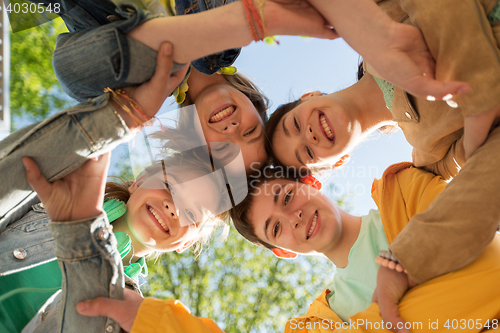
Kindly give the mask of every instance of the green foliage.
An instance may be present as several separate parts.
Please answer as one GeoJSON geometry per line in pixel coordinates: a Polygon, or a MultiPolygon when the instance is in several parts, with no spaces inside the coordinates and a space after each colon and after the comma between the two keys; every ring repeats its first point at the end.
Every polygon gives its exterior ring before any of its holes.
{"type": "Polygon", "coordinates": [[[257,247],[245,240],[232,228],[226,242],[212,242],[210,249],[204,252],[197,258],[192,254],[165,253],[155,262],[149,262],[148,283],[142,288],[146,296],[164,299],[174,298],[180,300],[189,307],[194,315],[213,319],[227,332],[282,332],[287,320],[305,313],[311,303],[321,292],[323,288],[327,288],[332,282],[334,267],[325,257],[303,257],[296,260],[285,260],[276,258],[270,251],[257,247]]]}
{"type": "Polygon", "coordinates": [[[21,120],[32,122],[45,118],[55,112],[74,104],[63,92],[54,74],[51,61],[57,35],[67,30],[61,18],[31,29],[15,33],[11,32],[10,36],[11,52],[10,97],[10,105],[12,120],[12,130],[14,131],[21,120]]]}

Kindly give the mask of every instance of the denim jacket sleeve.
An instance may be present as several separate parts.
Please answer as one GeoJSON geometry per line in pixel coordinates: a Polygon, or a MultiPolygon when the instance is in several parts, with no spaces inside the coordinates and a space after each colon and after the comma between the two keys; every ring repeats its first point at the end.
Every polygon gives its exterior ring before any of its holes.
{"type": "Polygon", "coordinates": [[[66,333],[81,332],[84,326],[86,332],[119,332],[120,328],[113,320],[103,317],[86,317],[77,313],[76,306],[78,302],[98,297],[106,297],[114,299],[123,299],[124,277],[121,257],[116,247],[117,242],[105,213],[97,217],[79,221],[63,222],[50,222],[50,228],[55,240],[56,246],[55,252],[63,275],[62,290],[58,313],[58,332],[66,333]]]}
{"type": "Polygon", "coordinates": [[[133,134],[113,108],[108,103],[109,95],[103,95],[95,99],[60,112],[49,118],[18,130],[0,142],[0,173],[1,177],[0,196],[0,232],[4,230],[7,225],[18,220],[28,212],[32,204],[37,202],[36,194],[32,190],[25,178],[25,171],[20,158],[26,156],[32,157],[39,166],[42,173],[50,182],[62,177],[77,169],[91,157],[111,150],[121,143],[129,140],[133,134]]]}
{"type": "MultiPolygon", "coordinates": [[[[192,62],[192,66],[198,71],[205,74],[210,75],[214,74],[224,67],[231,66],[240,54],[241,48],[235,48],[203,57],[192,62]]],[[[237,0],[176,0],[176,9],[177,15],[185,15],[197,13],[219,7],[233,2],[237,0]]],[[[213,38],[217,38],[217,36],[213,36],[213,38]]]]}
{"type": "MultiPolygon", "coordinates": [[[[149,80],[155,74],[157,52],[143,44],[127,36],[126,33],[142,23],[160,16],[151,14],[132,4],[120,5],[112,16],[117,20],[107,23],[90,21],[85,15],[77,15],[80,11],[93,12],[86,2],[80,2],[78,6],[69,13],[74,13],[70,18],[68,14],[63,17],[71,32],[59,35],[53,57],[53,66],[57,77],[64,91],[73,98],[80,101],[95,97],[101,94],[104,88],[117,88],[140,84],[149,80]]],[[[232,49],[203,57],[191,63],[193,67],[202,73],[209,75],[214,74],[222,68],[232,65],[240,53],[240,49],[232,49]]],[[[183,15],[201,12],[235,1],[231,0],[177,0],[176,5],[177,14],[183,15]]],[[[175,63],[172,73],[186,65],[175,63]]]]}
{"type": "Polygon", "coordinates": [[[40,203],[31,207],[30,211],[19,220],[11,224],[4,230],[0,234],[0,276],[7,275],[45,263],[56,259],[54,253],[55,244],[49,228],[50,219],[40,203]]]}

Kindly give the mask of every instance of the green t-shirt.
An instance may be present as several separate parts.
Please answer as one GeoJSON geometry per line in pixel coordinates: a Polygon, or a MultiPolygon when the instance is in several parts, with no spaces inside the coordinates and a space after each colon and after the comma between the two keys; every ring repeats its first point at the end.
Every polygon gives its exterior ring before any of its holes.
{"type": "Polygon", "coordinates": [[[369,214],[362,217],[360,232],[356,241],[350,251],[348,256],[349,264],[344,268],[337,268],[332,287],[332,292],[327,296],[330,307],[345,323],[349,317],[367,308],[371,303],[372,296],[376,286],[376,277],[379,266],[375,263],[375,259],[381,249],[388,249],[389,245],[386,236],[378,210],[370,210],[369,214]]]}
{"type": "Polygon", "coordinates": [[[0,295],[5,298],[0,303],[0,332],[4,333],[21,332],[26,325],[36,314],[40,308],[55,291],[61,288],[62,276],[57,260],[53,260],[44,264],[25,270],[5,276],[0,276],[0,295]],[[7,297],[9,292],[17,292],[11,296],[7,297]]]}

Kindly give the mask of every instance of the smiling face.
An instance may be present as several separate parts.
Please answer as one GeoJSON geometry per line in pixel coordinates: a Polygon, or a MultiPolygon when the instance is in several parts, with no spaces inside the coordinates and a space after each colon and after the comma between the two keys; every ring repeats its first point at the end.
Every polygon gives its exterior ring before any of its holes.
{"type": "MultiPolygon", "coordinates": [[[[258,162],[262,163],[267,157],[264,147],[264,127],[262,119],[255,107],[245,94],[228,84],[222,83],[211,85],[202,90],[196,97],[195,103],[205,138],[208,143],[213,142],[227,142],[236,144],[240,147],[243,157],[246,170],[250,170],[250,165],[254,162],[258,162]]],[[[224,149],[231,149],[226,145],[217,145],[217,153],[224,154],[224,149]]]]}
{"type": "Polygon", "coordinates": [[[134,239],[149,249],[163,252],[180,250],[191,245],[198,238],[200,225],[206,218],[206,211],[216,211],[220,200],[217,195],[209,196],[205,193],[212,193],[217,190],[215,184],[209,180],[202,177],[199,171],[185,171],[180,178],[171,174],[165,177],[164,172],[160,171],[150,176],[146,175],[142,177],[128,189],[131,195],[127,203],[127,222],[134,239]]]}
{"type": "Polygon", "coordinates": [[[342,237],[342,221],[339,208],[320,192],[308,185],[288,180],[279,179],[265,182],[256,192],[248,215],[254,229],[255,234],[260,240],[280,248],[302,254],[315,253],[327,253],[336,248],[342,237]]]}
{"type": "Polygon", "coordinates": [[[272,147],[277,159],[284,165],[298,167],[319,163],[328,163],[333,165],[357,143],[361,133],[360,126],[350,115],[341,99],[335,98],[334,94],[324,96],[319,92],[312,92],[301,97],[302,102],[281,118],[277,125],[272,138],[272,147]]]}

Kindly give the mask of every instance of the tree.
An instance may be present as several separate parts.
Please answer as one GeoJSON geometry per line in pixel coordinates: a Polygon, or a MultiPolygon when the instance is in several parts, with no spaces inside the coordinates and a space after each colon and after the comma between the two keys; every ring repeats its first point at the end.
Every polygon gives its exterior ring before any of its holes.
{"type": "Polygon", "coordinates": [[[149,263],[148,283],[142,289],[146,296],[164,299],[174,298],[180,300],[189,307],[194,315],[213,319],[227,332],[277,332],[282,331],[287,320],[305,313],[313,300],[321,293],[322,289],[331,285],[335,268],[329,260],[319,257],[302,257],[293,261],[278,259],[269,251],[255,246],[244,239],[232,228],[226,242],[213,242],[209,250],[204,252],[197,258],[192,254],[165,253],[154,263],[149,263]]]}
{"type": "Polygon", "coordinates": [[[13,131],[21,125],[43,119],[56,112],[75,103],[68,96],[64,94],[55,76],[52,66],[52,53],[55,47],[56,38],[59,33],[67,31],[63,21],[60,18],[33,28],[15,33],[10,32],[11,56],[10,92],[11,125],[13,131]]]}

